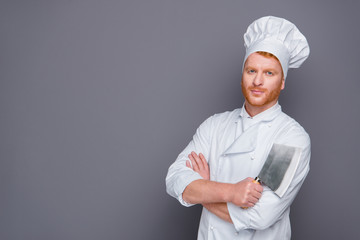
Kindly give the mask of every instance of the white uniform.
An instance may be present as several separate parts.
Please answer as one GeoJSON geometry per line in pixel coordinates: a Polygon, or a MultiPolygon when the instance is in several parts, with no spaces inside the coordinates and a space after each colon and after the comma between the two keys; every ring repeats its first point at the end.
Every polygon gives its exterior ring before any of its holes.
{"type": "Polygon", "coordinates": [[[294,177],[284,196],[280,198],[266,186],[259,201],[253,208],[243,209],[231,203],[227,204],[233,224],[224,221],[203,207],[198,234],[198,239],[216,239],[220,240],[235,239],[269,240],[274,239],[290,239],[291,233],[289,216],[291,204],[299,190],[309,170],[310,152],[310,138],[303,128],[294,120],[281,111],[281,105],[277,104],[269,109],[251,118],[243,108],[232,111],[214,115],[203,122],[197,130],[192,140],[180,154],[177,159],[170,167],[166,179],[167,192],[185,206],[192,206],[182,199],[182,194],[187,185],[193,181],[202,178],[199,174],[186,167],[186,161],[190,152],[202,153],[208,162],[210,169],[210,179],[217,182],[236,183],[248,177],[257,177],[273,144],[277,143],[297,147],[302,149],[300,161],[294,177]]]}

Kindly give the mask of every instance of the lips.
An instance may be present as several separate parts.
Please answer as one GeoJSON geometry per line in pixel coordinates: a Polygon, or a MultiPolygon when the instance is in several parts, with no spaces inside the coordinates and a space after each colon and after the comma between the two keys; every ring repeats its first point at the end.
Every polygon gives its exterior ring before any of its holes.
{"type": "Polygon", "coordinates": [[[264,89],[255,88],[251,88],[249,89],[251,93],[256,95],[260,95],[264,93],[265,93],[266,90],[264,89]]]}

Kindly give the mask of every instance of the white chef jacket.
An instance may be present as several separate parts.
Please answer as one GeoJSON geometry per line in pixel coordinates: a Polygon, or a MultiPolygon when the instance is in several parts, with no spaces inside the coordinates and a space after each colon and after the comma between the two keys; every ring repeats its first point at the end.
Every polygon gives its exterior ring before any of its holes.
{"type": "Polygon", "coordinates": [[[274,143],[297,147],[302,149],[300,161],[293,179],[282,198],[278,197],[275,193],[265,186],[259,202],[252,208],[244,209],[231,203],[227,203],[229,213],[233,223],[226,222],[204,208],[202,212],[198,233],[198,240],[213,239],[223,240],[228,239],[250,239],[254,240],[291,239],[291,230],[289,216],[291,204],[298,192],[309,170],[310,152],[310,138],[303,128],[293,119],[281,111],[281,106],[277,103],[272,107],[253,117],[249,116],[244,107],[228,112],[212,115],[200,125],[188,146],[182,151],[176,160],[170,167],[166,179],[167,192],[185,206],[193,206],[183,201],[182,194],[187,185],[193,181],[202,178],[199,174],[186,166],[186,161],[189,153],[194,152],[203,154],[208,162],[210,170],[210,180],[227,183],[236,183],[248,177],[256,177],[259,173],[271,148],[274,143]]]}

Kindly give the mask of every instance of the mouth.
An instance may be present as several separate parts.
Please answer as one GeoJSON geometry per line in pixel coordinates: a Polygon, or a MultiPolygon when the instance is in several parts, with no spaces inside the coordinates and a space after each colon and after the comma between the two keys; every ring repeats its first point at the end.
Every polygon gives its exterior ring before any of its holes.
{"type": "Polygon", "coordinates": [[[256,89],[250,89],[251,93],[255,95],[260,95],[264,93],[265,91],[264,90],[256,89]]]}

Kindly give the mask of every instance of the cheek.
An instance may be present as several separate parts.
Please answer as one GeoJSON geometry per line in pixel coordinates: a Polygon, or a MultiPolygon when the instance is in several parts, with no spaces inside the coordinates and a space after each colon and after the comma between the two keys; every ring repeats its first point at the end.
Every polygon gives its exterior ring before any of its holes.
{"type": "Polygon", "coordinates": [[[241,83],[241,87],[244,87],[245,86],[244,79],[245,78],[242,78],[241,83]]]}
{"type": "Polygon", "coordinates": [[[249,81],[250,81],[249,77],[245,77],[243,76],[242,78],[241,85],[245,87],[249,86],[249,81]]]}

